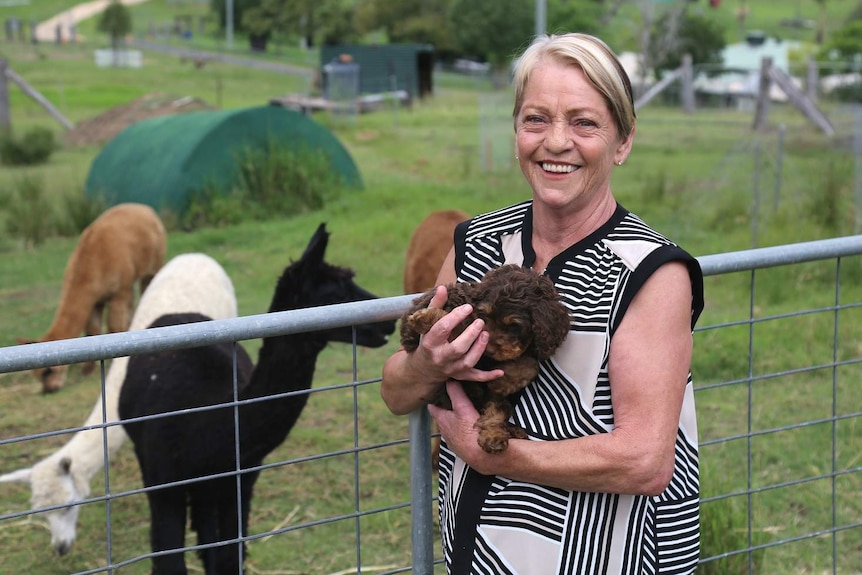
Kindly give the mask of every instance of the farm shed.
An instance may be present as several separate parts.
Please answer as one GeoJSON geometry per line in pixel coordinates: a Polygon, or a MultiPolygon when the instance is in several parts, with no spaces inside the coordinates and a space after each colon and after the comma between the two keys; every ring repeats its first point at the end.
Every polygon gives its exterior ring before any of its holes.
{"type": "Polygon", "coordinates": [[[273,145],[285,150],[322,152],[348,186],[362,188],[361,176],[349,153],[331,132],[310,118],[298,112],[277,106],[263,106],[235,110],[200,111],[148,119],[132,124],[107,143],[92,163],[85,187],[87,197],[104,198],[110,206],[122,202],[137,202],[149,205],[158,211],[165,209],[180,213],[184,212],[192,193],[206,189],[215,189],[225,193],[231,190],[239,175],[239,159],[248,152],[264,151],[273,145]]]}
{"type": "Polygon", "coordinates": [[[343,55],[349,55],[351,63],[359,65],[359,93],[366,94],[406,90],[412,98],[421,98],[432,94],[433,88],[434,50],[430,44],[389,44],[387,45],[337,45],[321,46],[320,51],[321,78],[326,82],[326,66],[339,61],[343,55]]]}

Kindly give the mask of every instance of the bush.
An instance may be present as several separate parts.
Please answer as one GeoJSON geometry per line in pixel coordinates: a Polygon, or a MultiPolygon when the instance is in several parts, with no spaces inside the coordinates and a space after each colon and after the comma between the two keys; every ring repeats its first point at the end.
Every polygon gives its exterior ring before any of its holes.
{"type": "Polygon", "coordinates": [[[0,163],[11,166],[36,165],[46,163],[52,154],[57,148],[53,132],[45,127],[36,127],[27,131],[20,140],[16,139],[10,134],[0,137],[0,163]]]}
{"type": "Polygon", "coordinates": [[[17,181],[8,202],[6,224],[7,230],[11,236],[23,239],[27,246],[38,246],[55,231],[55,218],[50,203],[44,195],[42,181],[31,177],[24,177],[17,181]]]}
{"type": "Polygon", "coordinates": [[[271,141],[265,150],[244,151],[239,161],[240,167],[239,190],[247,195],[250,202],[264,208],[264,212],[273,212],[283,215],[289,215],[322,208],[327,200],[337,196],[344,183],[333,170],[330,162],[321,152],[307,149],[302,149],[297,151],[286,149],[271,141]]]}
{"type": "Polygon", "coordinates": [[[180,219],[180,228],[187,230],[191,230],[206,226],[224,226],[238,223],[243,219],[244,203],[239,192],[230,195],[226,195],[220,192],[214,187],[209,187],[192,194],[189,202],[180,219]]]}
{"type": "Polygon", "coordinates": [[[79,192],[68,195],[63,198],[63,208],[62,212],[64,216],[61,220],[57,222],[57,232],[62,236],[72,237],[77,236],[92,222],[108,208],[107,203],[101,199],[92,199],[88,198],[82,189],[79,192]]]}
{"type": "Polygon", "coordinates": [[[293,215],[322,208],[328,200],[335,198],[345,189],[345,182],[340,175],[333,171],[331,163],[321,152],[307,149],[295,150],[285,148],[271,141],[263,150],[244,150],[236,160],[240,168],[237,181],[231,190],[226,193],[213,184],[192,194],[188,205],[182,215],[181,224],[184,229],[193,229],[206,225],[230,225],[246,219],[264,220],[274,217],[293,215]]]}

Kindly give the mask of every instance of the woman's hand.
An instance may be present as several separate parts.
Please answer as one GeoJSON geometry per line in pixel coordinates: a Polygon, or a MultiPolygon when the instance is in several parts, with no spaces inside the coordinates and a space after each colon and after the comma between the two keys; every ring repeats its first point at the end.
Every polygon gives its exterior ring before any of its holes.
{"type": "MultiPolygon", "coordinates": [[[[409,353],[401,349],[388,359],[384,367],[381,388],[382,399],[394,414],[406,414],[431,400],[442,385],[450,378],[483,382],[496,379],[504,375],[501,369],[486,371],[474,368],[487,347],[489,336],[484,329],[484,320],[476,319],[457,337],[449,341],[454,329],[471,315],[473,309],[468,303],[454,309],[441,319],[421,338],[417,349],[409,353]]],[[[439,285],[428,307],[442,308],[449,297],[445,285],[439,285]]]]}
{"type": "MultiPolygon", "coordinates": [[[[457,337],[449,341],[454,329],[470,316],[473,310],[471,305],[465,304],[455,308],[435,324],[420,340],[419,346],[414,353],[413,361],[438,382],[442,383],[448,379],[455,379],[484,382],[493,380],[502,376],[502,370],[485,371],[474,368],[486,349],[489,338],[488,332],[484,330],[484,320],[477,318],[457,337]]],[[[428,306],[442,308],[448,297],[446,286],[440,285],[428,306]]]]}
{"type": "Polygon", "coordinates": [[[450,380],[446,382],[446,390],[452,405],[451,410],[431,404],[428,405],[428,411],[434,419],[443,438],[447,443],[448,447],[468,463],[474,459],[469,454],[482,450],[478,444],[478,431],[474,426],[480,415],[458,381],[450,380]]]}

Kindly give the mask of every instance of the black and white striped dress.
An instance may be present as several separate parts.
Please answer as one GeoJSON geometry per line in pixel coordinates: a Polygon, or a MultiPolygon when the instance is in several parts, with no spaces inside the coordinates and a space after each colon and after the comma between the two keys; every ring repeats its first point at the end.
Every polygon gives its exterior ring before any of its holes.
{"type": "MultiPolygon", "coordinates": [[[[669,487],[657,497],[577,492],[477,474],[442,444],[440,454],[439,487],[440,526],[447,569],[452,575],[481,574],[561,574],[596,575],[687,574],[695,571],[699,549],[699,493],[697,432],[692,385],[689,375],[676,443],[675,469],[669,487]]],[[[672,260],[684,261],[690,269],[694,297],[692,328],[703,306],[702,277],[697,260],[620,206],[605,225],[552,260],[547,269],[571,314],[572,328],[565,342],[552,359],[542,363],[539,377],[525,389],[517,403],[514,419],[535,441],[551,441],[609,432],[615,424],[607,369],[610,341],[634,295],[658,266],[672,260]]],[[[476,217],[460,225],[455,234],[457,278],[461,281],[478,281],[490,269],[510,262],[530,267],[536,258],[531,246],[532,202],[526,202],[476,217]]]]}

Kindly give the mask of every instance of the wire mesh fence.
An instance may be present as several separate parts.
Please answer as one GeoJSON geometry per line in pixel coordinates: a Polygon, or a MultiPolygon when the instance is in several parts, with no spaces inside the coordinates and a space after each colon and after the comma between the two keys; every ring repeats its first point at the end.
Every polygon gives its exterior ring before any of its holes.
{"type": "MultiPolygon", "coordinates": [[[[858,573],[862,560],[862,502],[862,397],[857,386],[862,369],[862,288],[862,235],[699,257],[705,273],[707,307],[695,334],[694,374],[700,426],[703,540],[699,573],[858,573]]],[[[423,410],[403,419],[389,415],[379,398],[379,374],[383,355],[344,345],[325,356],[310,394],[309,405],[286,441],[259,468],[227,471],[223,477],[240,485],[243,474],[258,473],[248,531],[245,573],[443,573],[442,559],[436,526],[435,478],[430,465],[428,418],[423,410]]],[[[0,438],[0,470],[7,472],[50,456],[74,433],[96,431],[89,455],[99,461],[89,478],[92,490],[75,499],[30,509],[26,486],[1,485],[0,539],[3,569],[76,574],[149,572],[149,515],[136,461],[128,444],[107,461],[106,432],[120,424],[109,420],[87,427],[61,422],[80,421],[80,414],[58,414],[53,428],[28,428],[24,408],[17,417],[7,414],[0,438]],[[80,524],[78,541],[61,560],[53,557],[43,525],[50,513],[73,514],[80,524]]],[[[260,315],[0,349],[0,374],[71,362],[103,360],[101,396],[106,395],[105,376],[110,358],[219,344],[396,318],[411,303],[411,295],[357,303],[260,315]]],[[[187,534],[187,561],[196,562],[193,552],[238,541],[202,544],[187,534]]],[[[26,405],[26,409],[50,409],[50,398],[26,405]]],[[[239,409],[241,401],[201,409],[239,409]]],[[[292,393],[257,401],[279,401],[292,393]]]]}

